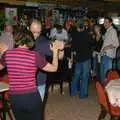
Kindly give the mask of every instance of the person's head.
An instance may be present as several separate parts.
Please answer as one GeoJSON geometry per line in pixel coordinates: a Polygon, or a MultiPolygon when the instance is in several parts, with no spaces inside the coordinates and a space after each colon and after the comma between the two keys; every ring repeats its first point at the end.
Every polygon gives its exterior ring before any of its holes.
{"type": "Polygon", "coordinates": [[[39,20],[35,19],[34,19],[30,21],[29,24],[28,28],[32,33],[34,37],[34,39],[38,39],[36,38],[39,37],[41,32],[41,28],[42,30],[41,26],[41,22],[39,20]]]}
{"type": "Polygon", "coordinates": [[[26,47],[30,48],[28,49],[33,48],[34,44],[34,37],[31,31],[28,30],[24,28],[19,29],[16,33],[15,33],[13,37],[14,37],[15,45],[16,47],[17,45],[17,47],[26,45],[26,47]]]}
{"type": "Polygon", "coordinates": [[[89,24],[90,27],[93,27],[94,26],[96,22],[95,23],[95,19],[90,19],[89,24]]]}
{"type": "Polygon", "coordinates": [[[112,18],[108,17],[105,17],[104,21],[104,25],[105,29],[107,29],[112,26],[113,20],[112,22],[112,18]]]}
{"type": "Polygon", "coordinates": [[[82,24],[78,26],[77,29],[78,32],[81,32],[85,30],[85,26],[82,24]]]}
{"type": "Polygon", "coordinates": [[[13,26],[10,24],[6,24],[4,28],[4,32],[7,33],[8,33],[12,34],[13,32],[13,26]]]}
{"type": "Polygon", "coordinates": [[[57,24],[56,26],[57,32],[57,33],[61,33],[62,31],[62,25],[57,24]]]}
{"type": "Polygon", "coordinates": [[[99,25],[95,25],[94,28],[94,33],[97,34],[101,32],[101,26],[99,25]]]}

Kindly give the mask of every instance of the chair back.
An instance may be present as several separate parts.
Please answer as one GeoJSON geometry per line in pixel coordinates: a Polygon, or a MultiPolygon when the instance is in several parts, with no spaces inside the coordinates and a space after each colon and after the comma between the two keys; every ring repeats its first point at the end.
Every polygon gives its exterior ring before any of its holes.
{"type": "Polygon", "coordinates": [[[98,100],[99,104],[103,107],[104,107],[105,110],[109,111],[109,103],[107,95],[104,88],[100,82],[98,81],[96,81],[96,88],[98,100]]]}
{"type": "Polygon", "coordinates": [[[8,75],[6,74],[2,77],[0,77],[0,81],[3,82],[8,83],[8,75]]]}
{"type": "Polygon", "coordinates": [[[119,46],[116,51],[116,67],[119,71],[120,69],[120,46],[119,46]]]}
{"type": "MultiPolygon", "coordinates": [[[[0,78],[0,82],[3,82],[8,84],[9,83],[8,80],[8,75],[6,74],[1,77],[0,78]]],[[[4,95],[5,100],[6,99],[9,99],[9,95],[7,91],[6,91],[4,95]]]]}
{"type": "Polygon", "coordinates": [[[120,77],[117,71],[113,70],[115,71],[109,71],[106,76],[107,80],[108,83],[110,80],[114,80],[120,78],[120,77]]]}

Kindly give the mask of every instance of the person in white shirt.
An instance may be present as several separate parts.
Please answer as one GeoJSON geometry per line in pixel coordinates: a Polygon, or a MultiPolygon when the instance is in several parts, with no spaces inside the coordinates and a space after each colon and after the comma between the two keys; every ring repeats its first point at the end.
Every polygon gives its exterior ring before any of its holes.
{"type": "Polygon", "coordinates": [[[56,40],[65,41],[63,42],[68,43],[69,39],[68,34],[66,29],[65,31],[64,27],[63,29],[61,25],[56,25],[56,27],[51,30],[50,34],[50,38],[53,39],[58,39],[56,40]]]}
{"type": "Polygon", "coordinates": [[[5,25],[3,34],[0,36],[0,42],[1,42],[7,45],[8,46],[8,50],[11,50],[14,46],[13,33],[13,26],[10,24],[6,24],[8,25],[5,25]]]}
{"type": "Polygon", "coordinates": [[[116,54],[116,50],[119,45],[118,37],[117,35],[117,31],[113,28],[112,23],[112,19],[110,17],[106,17],[104,21],[104,26],[106,30],[105,37],[104,35],[103,45],[101,51],[103,53],[105,53],[105,56],[103,56],[103,61],[101,63],[101,80],[104,80],[106,73],[108,70],[112,69],[112,61],[114,57],[115,59],[116,54]]]}

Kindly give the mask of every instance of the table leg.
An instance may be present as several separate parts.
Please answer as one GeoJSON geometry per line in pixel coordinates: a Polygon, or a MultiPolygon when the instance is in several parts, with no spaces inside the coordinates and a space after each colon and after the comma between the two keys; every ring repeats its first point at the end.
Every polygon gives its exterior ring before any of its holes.
{"type": "Polygon", "coordinates": [[[5,91],[4,93],[3,91],[2,96],[3,108],[3,120],[6,120],[6,114],[7,106],[7,102],[4,98],[5,91]]]}

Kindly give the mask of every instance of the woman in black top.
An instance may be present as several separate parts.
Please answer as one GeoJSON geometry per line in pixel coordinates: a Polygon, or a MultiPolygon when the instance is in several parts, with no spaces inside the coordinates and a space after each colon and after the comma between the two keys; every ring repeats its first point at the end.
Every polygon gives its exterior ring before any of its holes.
{"type": "MultiPolygon", "coordinates": [[[[101,26],[99,25],[95,25],[93,30],[93,34],[92,37],[94,41],[94,46],[93,50],[96,52],[100,53],[103,43],[103,40],[101,30],[101,26]]],[[[99,72],[99,66],[98,57],[97,56],[99,55],[94,54],[93,57],[93,70],[96,75],[97,79],[101,78],[100,77],[99,72]]]]}
{"type": "Polygon", "coordinates": [[[94,52],[95,51],[100,52],[103,44],[103,40],[101,32],[101,26],[99,25],[95,25],[93,30],[95,31],[93,31],[94,33],[92,37],[94,41],[95,40],[94,52]]]}

